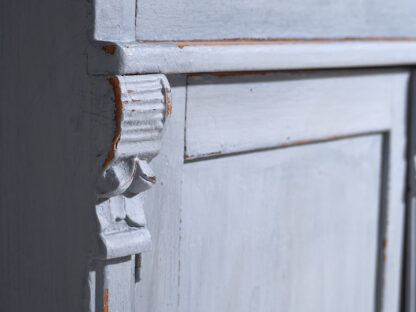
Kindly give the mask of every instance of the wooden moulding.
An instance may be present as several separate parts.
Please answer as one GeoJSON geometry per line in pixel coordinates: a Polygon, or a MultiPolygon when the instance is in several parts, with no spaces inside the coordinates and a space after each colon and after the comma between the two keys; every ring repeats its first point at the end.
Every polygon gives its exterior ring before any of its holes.
{"type": "Polygon", "coordinates": [[[149,163],[159,153],[166,120],[172,110],[172,103],[169,83],[164,75],[118,76],[105,79],[96,76],[95,80],[104,79],[97,86],[104,89],[102,96],[97,98],[98,111],[96,128],[97,142],[108,142],[101,146],[96,160],[99,164],[99,171],[96,188],[95,212],[97,220],[97,245],[91,261],[92,263],[89,274],[90,300],[90,311],[130,311],[134,300],[135,276],[140,276],[135,266],[136,260],[141,253],[151,249],[151,236],[146,224],[144,209],[144,203],[140,194],[151,188],[157,182],[149,163]],[[110,87],[113,95],[108,97],[110,87]]]}
{"type": "Polygon", "coordinates": [[[95,47],[90,53],[89,62],[89,73],[94,74],[110,74],[183,73],[243,71],[288,70],[361,67],[398,66],[416,64],[416,41],[411,38],[369,38],[365,39],[353,38],[339,40],[237,40],[215,41],[151,42],[117,43],[109,50],[109,43],[104,43],[99,48],[95,47]]]}

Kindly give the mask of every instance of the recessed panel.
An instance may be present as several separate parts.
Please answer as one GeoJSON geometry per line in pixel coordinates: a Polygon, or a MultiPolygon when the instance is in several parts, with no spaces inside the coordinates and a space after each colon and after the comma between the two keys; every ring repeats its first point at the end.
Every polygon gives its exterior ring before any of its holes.
{"type": "Polygon", "coordinates": [[[383,131],[387,131],[392,125],[392,107],[398,107],[403,105],[407,90],[408,73],[399,71],[388,70],[384,71],[354,71],[287,73],[275,73],[251,75],[197,75],[188,77],[187,96],[185,158],[189,160],[250,150],[284,146],[320,140],[326,140],[347,135],[383,131]]]}
{"type": "Polygon", "coordinates": [[[383,135],[375,134],[325,142],[187,163],[184,167],[181,243],[179,311],[184,312],[273,312],[277,311],[294,312],[366,312],[373,311],[376,285],[376,272],[383,135]]]}

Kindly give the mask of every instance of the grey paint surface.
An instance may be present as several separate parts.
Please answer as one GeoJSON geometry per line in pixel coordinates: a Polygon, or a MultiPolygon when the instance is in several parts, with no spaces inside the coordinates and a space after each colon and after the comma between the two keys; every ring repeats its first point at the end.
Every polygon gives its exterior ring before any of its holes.
{"type": "Polygon", "coordinates": [[[322,42],[254,42],[208,43],[145,43],[139,42],[118,44],[114,54],[105,53],[101,47],[90,50],[88,66],[89,72],[97,74],[105,74],[170,73],[189,73],[239,71],[251,71],[330,68],[365,67],[396,66],[416,64],[416,41],[410,41],[352,41],[348,41],[322,42]]]}
{"type": "MultiPolygon", "coordinates": [[[[381,197],[383,214],[380,218],[378,261],[378,276],[376,288],[377,296],[377,311],[398,311],[400,296],[400,282],[403,229],[405,165],[405,116],[409,73],[405,71],[389,72],[380,71],[371,76],[358,71],[360,75],[344,76],[339,72],[328,75],[331,88],[316,88],[313,93],[314,74],[307,74],[309,81],[294,80],[299,92],[292,91],[289,84],[277,93],[280,97],[275,100],[273,91],[279,91],[278,84],[274,85],[269,96],[263,97],[254,97],[247,100],[244,89],[250,86],[243,84],[246,78],[232,77],[224,77],[223,85],[210,84],[210,79],[205,87],[211,91],[206,98],[202,89],[195,93],[194,101],[189,101],[192,97],[188,97],[188,113],[195,109],[194,114],[187,115],[186,137],[199,136],[198,144],[191,146],[196,151],[210,142],[217,144],[226,152],[236,152],[274,146],[269,143],[274,138],[286,140],[286,136],[278,137],[287,130],[286,126],[298,125],[290,133],[301,130],[300,135],[309,137],[311,132],[324,130],[325,136],[337,135],[342,128],[350,133],[380,131],[385,133],[383,165],[383,179],[377,182],[384,191],[381,197]],[[235,88],[241,92],[221,93],[222,88],[232,85],[232,81],[236,82],[235,88]],[[205,124],[209,131],[198,131],[197,117],[203,117],[201,123],[205,124]],[[283,112],[276,114],[282,107],[288,109],[299,107],[295,112],[286,116],[283,112]],[[243,136],[248,121],[243,118],[252,116],[251,122],[253,128],[243,136]],[[360,113],[368,104],[374,112],[360,113]],[[286,124],[285,120],[288,116],[295,117],[292,123],[286,124]],[[234,140],[227,141],[227,135],[234,132],[234,140]],[[256,114],[258,109],[267,108],[263,114],[256,114]],[[347,118],[351,123],[343,123],[343,117],[354,115],[347,118]],[[289,101],[285,101],[285,92],[293,95],[288,97],[289,101]],[[335,118],[335,122],[332,126],[326,122],[335,118]],[[342,110],[343,105],[346,105],[346,111],[338,115],[342,110]],[[209,138],[205,133],[217,133],[209,138]],[[313,99],[320,99],[315,103],[320,105],[314,106],[313,99]],[[313,111],[312,106],[318,108],[322,104],[320,108],[313,111]],[[383,97],[378,96],[388,90],[383,97]],[[283,99],[281,104],[278,99],[283,99]],[[250,141],[252,137],[257,139],[250,141]]],[[[268,79],[255,79],[251,81],[260,85],[268,79]]],[[[187,289],[181,289],[181,295],[188,296],[187,289]]],[[[184,192],[184,196],[193,196],[195,192],[184,192]]],[[[326,86],[325,80],[320,80],[320,86],[326,86]]],[[[269,94],[265,85],[262,94],[269,94]]],[[[225,174],[222,183],[231,177],[225,174]]],[[[209,157],[221,157],[216,152],[209,157]]],[[[308,190],[298,190],[300,196],[308,190]]],[[[243,188],[246,182],[242,182],[238,184],[243,188]]],[[[237,155],[232,155],[226,159],[233,159],[237,155]]],[[[183,240],[189,234],[182,233],[183,240]]],[[[216,169],[214,164],[210,170],[216,169]]],[[[190,83],[189,90],[194,86],[190,83]]],[[[249,193],[251,188],[245,188],[249,193]]]]}
{"type": "Polygon", "coordinates": [[[143,194],[145,206],[144,207],[149,228],[152,238],[152,251],[142,254],[142,280],[136,284],[136,311],[144,311],[173,312],[177,311],[178,290],[180,265],[179,258],[180,232],[180,218],[182,191],[182,177],[184,141],[186,81],[184,75],[167,77],[172,88],[173,110],[169,120],[166,125],[166,132],[163,138],[160,155],[153,160],[151,164],[157,175],[158,181],[154,187],[143,194]]]}
{"type": "Polygon", "coordinates": [[[114,41],[125,42],[134,41],[135,37],[135,18],[136,0],[121,0],[117,1],[105,0],[94,0],[94,20],[93,39],[100,41],[114,41]]]}
{"type": "Polygon", "coordinates": [[[181,261],[180,312],[231,311],[275,311],[280,308],[287,312],[308,311],[374,311],[378,219],[380,204],[379,180],[381,176],[382,135],[374,135],[350,139],[273,150],[186,164],[184,168],[181,261]]]}
{"type": "MultiPolygon", "coordinates": [[[[87,268],[95,233],[95,219],[93,213],[95,180],[91,173],[96,159],[92,152],[91,131],[90,82],[87,78],[87,49],[92,16],[87,14],[87,2],[78,0],[67,2],[45,0],[41,2],[25,1],[2,1],[0,5],[0,55],[2,76],[0,85],[1,165],[0,186],[2,191],[0,197],[0,271],[0,293],[1,309],[7,311],[84,311],[87,307],[87,268]]],[[[177,116],[175,130],[170,130],[162,156],[155,162],[156,172],[163,172],[159,185],[148,196],[149,226],[155,240],[155,251],[144,259],[144,269],[143,283],[137,286],[140,297],[135,308],[140,311],[171,311],[177,309],[178,289],[178,252],[179,244],[181,179],[183,160],[184,105],[180,110],[173,110],[177,116]]],[[[402,107],[399,103],[392,112],[395,127],[391,132],[391,161],[392,173],[390,179],[388,237],[385,292],[386,296],[385,311],[396,311],[398,294],[398,274],[400,270],[402,203],[403,186],[400,182],[404,171],[403,153],[405,134],[400,124],[404,124],[402,107]]],[[[149,54],[155,53],[156,58],[147,58],[146,70],[177,72],[234,68],[227,65],[237,55],[243,59],[246,55],[247,46],[236,49],[225,49],[218,55],[215,49],[204,50],[196,59],[185,62],[187,54],[180,54],[181,59],[169,58],[158,50],[148,50],[149,54]]],[[[393,56],[394,64],[409,64],[407,49],[395,49],[393,44],[375,55],[375,63],[368,57],[361,61],[356,55],[352,59],[330,60],[331,67],[361,66],[387,64],[379,61],[385,55],[393,56]]],[[[125,57],[119,73],[130,73],[143,67],[138,62],[137,52],[131,58],[125,57]]],[[[314,68],[321,66],[322,62],[296,63],[296,68],[306,68],[312,63],[314,68]]],[[[273,64],[266,60],[260,64],[264,68],[276,68],[276,57],[273,64]]],[[[401,103],[405,96],[399,91],[390,95],[401,103]]],[[[263,51],[260,56],[275,54],[276,50],[271,48],[263,51]]],[[[185,105],[183,88],[179,88],[180,104],[185,105]]],[[[302,48],[295,53],[298,60],[307,52],[302,48]]],[[[251,65],[243,68],[252,70],[261,68],[251,65]]],[[[100,63],[103,67],[108,59],[101,59],[100,63]]],[[[285,55],[290,55],[292,50],[286,50],[285,55]]],[[[252,57],[257,51],[250,49],[252,57]]],[[[181,48],[175,47],[174,55],[181,48]]],[[[323,51],[320,46],[315,52],[323,51]]]]}
{"type": "Polygon", "coordinates": [[[386,36],[415,36],[416,32],[413,21],[416,11],[416,3],[411,0],[383,1],[365,0],[313,0],[309,1],[297,0],[290,1],[278,0],[273,1],[267,0],[230,0],[226,1],[218,0],[199,1],[185,0],[176,1],[156,0],[137,0],[136,38],[140,40],[181,40],[204,39],[243,38],[274,38],[353,37],[386,36]]]}
{"type": "Polygon", "coordinates": [[[188,77],[186,135],[186,160],[196,158],[263,148],[288,145],[306,141],[324,139],[331,137],[386,130],[392,126],[391,110],[394,105],[402,103],[400,98],[392,97],[391,94],[404,93],[406,88],[407,72],[391,71],[350,71],[303,73],[275,73],[256,75],[235,75],[220,77],[213,75],[199,75],[188,77]]]}

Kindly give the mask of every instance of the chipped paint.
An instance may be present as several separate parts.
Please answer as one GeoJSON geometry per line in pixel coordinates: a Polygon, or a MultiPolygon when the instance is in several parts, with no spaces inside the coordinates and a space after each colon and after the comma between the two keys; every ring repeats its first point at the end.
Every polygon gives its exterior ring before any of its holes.
{"type": "MultiPolygon", "coordinates": [[[[217,152],[213,152],[202,155],[198,155],[197,157],[199,158],[201,157],[206,158],[218,156],[220,156],[224,153],[221,151],[215,151],[217,152]]],[[[190,159],[194,159],[195,157],[196,156],[192,155],[185,154],[185,158],[186,160],[190,159]]]]}
{"type": "Polygon", "coordinates": [[[143,173],[143,176],[142,177],[146,180],[150,182],[155,183],[157,181],[157,177],[155,176],[149,176],[143,173]]]}
{"type": "Polygon", "coordinates": [[[285,44],[292,44],[310,42],[320,42],[325,43],[351,41],[389,41],[393,42],[402,41],[416,41],[416,37],[346,37],[342,38],[241,38],[219,39],[205,39],[183,40],[144,40],[139,42],[146,43],[176,43],[176,46],[181,49],[188,46],[210,46],[233,45],[250,45],[285,44]]]}
{"type": "Polygon", "coordinates": [[[166,93],[165,97],[166,109],[166,116],[169,116],[172,112],[172,99],[170,90],[167,90],[166,93]]]}
{"type": "Polygon", "coordinates": [[[115,126],[115,130],[114,135],[112,141],[112,149],[109,151],[106,159],[102,166],[104,168],[107,166],[114,157],[115,151],[117,147],[118,141],[120,140],[121,130],[121,119],[122,111],[121,92],[119,84],[119,81],[117,77],[111,77],[113,78],[109,78],[109,83],[113,86],[114,96],[115,107],[114,114],[115,126]]]}
{"type": "Polygon", "coordinates": [[[350,41],[416,41],[416,37],[408,37],[404,36],[400,37],[392,37],[374,36],[372,37],[352,37],[330,38],[314,37],[316,38],[235,38],[213,39],[203,39],[181,40],[144,40],[138,41],[144,43],[205,43],[214,42],[212,43],[223,42],[283,42],[327,42],[350,41]]]}
{"type": "Polygon", "coordinates": [[[105,289],[104,294],[104,305],[103,312],[108,312],[108,289],[105,289]]]}
{"type": "Polygon", "coordinates": [[[110,44],[109,45],[105,45],[102,49],[108,54],[114,55],[113,54],[115,53],[116,49],[116,45],[110,44]]]}
{"type": "Polygon", "coordinates": [[[186,145],[185,148],[185,152],[184,157],[186,162],[192,162],[202,160],[208,158],[216,158],[220,157],[224,155],[233,155],[245,153],[249,153],[262,151],[271,150],[279,148],[283,148],[293,146],[309,144],[314,144],[320,142],[326,142],[330,141],[358,137],[364,135],[376,134],[379,132],[373,132],[369,132],[361,133],[354,133],[342,135],[333,136],[311,139],[306,139],[296,140],[290,141],[290,137],[287,137],[287,142],[282,142],[276,145],[262,148],[245,150],[229,152],[230,151],[223,151],[225,150],[213,152],[194,155],[190,154],[186,154],[186,145]]]}

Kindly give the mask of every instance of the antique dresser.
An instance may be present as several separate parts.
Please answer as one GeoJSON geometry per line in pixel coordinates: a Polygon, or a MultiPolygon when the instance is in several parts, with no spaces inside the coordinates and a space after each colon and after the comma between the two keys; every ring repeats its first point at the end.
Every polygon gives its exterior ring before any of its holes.
{"type": "Polygon", "coordinates": [[[1,54],[2,58],[1,117],[1,275],[2,311],[181,312],[416,312],[416,249],[414,160],[416,149],[416,88],[412,66],[416,63],[416,1],[406,0],[309,0],[239,0],[92,0],[56,1],[48,0],[38,3],[27,1],[1,3],[1,54]]]}

